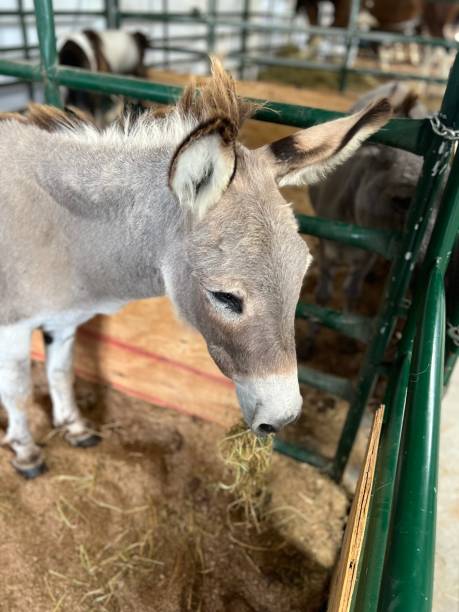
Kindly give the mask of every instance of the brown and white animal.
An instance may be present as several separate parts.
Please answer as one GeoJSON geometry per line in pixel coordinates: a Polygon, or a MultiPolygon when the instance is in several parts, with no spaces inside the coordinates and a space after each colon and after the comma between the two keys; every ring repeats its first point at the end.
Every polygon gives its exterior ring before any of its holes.
{"type": "Polygon", "coordinates": [[[160,117],[150,111],[100,132],[77,116],[44,106],[33,106],[28,117],[6,115],[0,125],[0,396],[9,418],[5,441],[15,451],[14,466],[25,476],[36,476],[43,468],[42,452],[29,433],[26,411],[31,393],[29,347],[32,330],[39,327],[45,332],[47,368],[55,427],[63,427],[71,444],[84,446],[97,441],[78,409],[73,393],[72,351],[77,326],[98,313],[111,313],[131,300],[167,294],[181,316],[204,335],[210,353],[222,372],[234,380],[244,419],[257,435],[277,431],[298,417],[301,407],[294,337],[294,313],[304,275],[311,259],[306,243],[299,237],[293,212],[279,192],[279,186],[304,183],[318,178],[352,155],[364,139],[384,125],[392,112],[388,100],[382,99],[353,115],[303,130],[272,144],[251,151],[237,142],[238,129],[251,111],[251,105],[237,98],[232,78],[214,61],[213,74],[198,93],[194,85],[187,88],[178,104],[160,117]]]}
{"type": "MultiPolygon", "coordinates": [[[[121,30],[108,30],[99,32],[87,29],[80,32],[72,32],[65,35],[58,43],[59,59],[59,64],[97,72],[120,74],[128,74],[136,76],[145,76],[144,56],[146,51],[150,46],[150,42],[143,32],[129,32],[121,30]]],[[[90,113],[101,124],[103,112],[113,106],[113,100],[108,96],[79,90],[67,89],[65,93],[65,104],[73,106],[90,113]]]]}
{"type": "MultiPolygon", "coordinates": [[[[446,27],[456,21],[459,12],[458,7],[450,2],[434,2],[427,0],[363,0],[360,5],[360,9],[368,11],[376,21],[377,29],[386,31],[410,34],[420,33],[420,28],[425,29],[427,33],[435,37],[444,37],[446,27]]],[[[351,11],[351,0],[331,0],[334,7],[334,19],[331,27],[347,28],[351,11]]],[[[296,0],[295,9],[295,14],[306,13],[310,25],[318,25],[319,15],[318,7],[320,0],[296,0]]]]}

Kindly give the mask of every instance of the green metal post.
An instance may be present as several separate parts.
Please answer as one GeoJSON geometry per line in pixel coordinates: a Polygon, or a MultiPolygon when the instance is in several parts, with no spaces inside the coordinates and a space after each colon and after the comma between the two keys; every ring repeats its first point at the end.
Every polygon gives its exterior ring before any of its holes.
{"type": "MultiPolygon", "coordinates": [[[[239,64],[238,73],[240,80],[244,79],[245,68],[246,66],[245,57],[247,53],[247,46],[249,33],[247,29],[243,28],[241,31],[240,56],[240,60],[239,64]]],[[[243,0],[243,4],[242,17],[243,22],[248,22],[250,18],[250,0],[243,0]]]]}
{"type": "Polygon", "coordinates": [[[379,590],[383,568],[390,520],[395,477],[399,452],[408,383],[411,358],[411,351],[406,351],[394,362],[389,379],[389,383],[385,397],[385,411],[376,466],[372,495],[366,528],[364,544],[351,612],[376,612],[379,596],[379,590]]]}
{"type": "Polygon", "coordinates": [[[207,7],[207,11],[210,18],[207,25],[207,48],[209,56],[215,54],[216,32],[216,27],[215,22],[217,15],[217,0],[208,0],[207,7]]]}
{"type": "Polygon", "coordinates": [[[112,4],[111,0],[104,0],[105,14],[105,21],[106,29],[110,29],[114,27],[112,11],[112,4]]]}
{"type": "MultiPolygon", "coordinates": [[[[406,390],[406,368],[412,348],[419,313],[416,302],[410,311],[399,349],[398,359],[394,366],[388,389],[385,420],[388,424],[383,427],[374,481],[374,490],[370,506],[360,572],[361,578],[358,582],[353,611],[375,612],[377,608],[384,561],[389,532],[388,528],[391,509],[400,439],[401,426],[404,412],[406,390]],[[394,397],[391,392],[396,383],[397,387],[394,397]]],[[[420,274],[420,278],[425,279],[431,266],[437,265],[440,273],[444,275],[459,227],[459,155],[456,154],[452,165],[435,226],[420,274]]],[[[454,288],[449,298],[456,306],[456,310],[452,307],[450,317],[459,325],[459,297],[454,288]]],[[[448,373],[448,362],[445,374],[445,383],[448,373]]],[[[449,339],[447,334],[446,346],[449,339]]]]}
{"type": "MultiPolygon", "coordinates": [[[[29,41],[27,25],[26,19],[24,13],[24,4],[23,0],[17,0],[17,7],[21,30],[23,45],[23,50],[25,59],[28,60],[30,59],[29,41]]],[[[29,96],[29,100],[34,100],[34,87],[33,82],[28,82],[27,85],[29,96]]]]}
{"type": "Polygon", "coordinates": [[[442,272],[437,264],[431,271],[421,308],[421,317],[415,344],[408,391],[397,474],[393,500],[393,508],[378,608],[379,612],[405,612],[409,611],[431,612],[432,602],[435,543],[435,527],[438,463],[440,409],[442,393],[445,328],[445,305],[442,272]]]}
{"type": "Polygon", "coordinates": [[[36,23],[40,49],[41,69],[44,85],[46,103],[61,107],[62,105],[58,84],[56,78],[57,60],[56,41],[54,23],[52,0],[34,0],[36,19],[36,23]]]}
{"type": "Polygon", "coordinates": [[[360,0],[351,0],[350,12],[348,26],[346,34],[346,51],[342,66],[340,75],[339,88],[340,91],[345,91],[347,85],[348,69],[350,68],[351,56],[351,52],[353,47],[359,39],[356,37],[356,33],[357,20],[360,9],[360,0]]]}
{"type": "MultiPolygon", "coordinates": [[[[376,373],[393,330],[399,305],[406,292],[419,251],[421,243],[427,229],[433,206],[442,182],[442,174],[446,170],[451,150],[451,142],[433,133],[427,150],[422,173],[417,189],[415,200],[410,208],[399,256],[393,264],[390,280],[386,289],[374,336],[365,356],[356,387],[356,398],[350,406],[339,442],[335,457],[333,475],[337,480],[341,477],[354,442],[365,406],[376,381],[376,373]]],[[[441,116],[445,126],[456,129],[459,118],[459,54],[453,66],[441,108],[441,116]]],[[[437,239],[432,235],[432,241],[437,239]]]]}

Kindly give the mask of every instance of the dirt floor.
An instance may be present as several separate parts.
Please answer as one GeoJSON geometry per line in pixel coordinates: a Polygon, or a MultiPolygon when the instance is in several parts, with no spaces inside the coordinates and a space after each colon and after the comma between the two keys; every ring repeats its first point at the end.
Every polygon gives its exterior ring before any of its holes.
{"type": "Polygon", "coordinates": [[[349,500],[342,490],[311,468],[275,455],[270,488],[272,494],[260,534],[227,512],[231,498],[217,486],[225,477],[217,446],[224,434],[223,428],[126,397],[109,388],[77,381],[77,397],[87,416],[100,426],[104,439],[98,447],[84,450],[72,448],[49,428],[50,405],[42,365],[33,366],[36,392],[31,412],[33,432],[44,445],[49,472],[35,481],[23,481],[9,465],[10,453],[4,448],[0,453],[1,486],[0,491],[1,612],[87,611],[91,610],[179,612],[189,610],[233,612],[319,611],[324,603],[331,572],[338,551],[349,500]]]}

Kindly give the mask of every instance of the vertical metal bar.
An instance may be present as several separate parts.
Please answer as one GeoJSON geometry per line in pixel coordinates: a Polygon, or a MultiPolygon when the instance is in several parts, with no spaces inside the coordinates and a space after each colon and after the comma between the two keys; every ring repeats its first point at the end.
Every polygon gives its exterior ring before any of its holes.
{"type": "Polygon", "coordinates": [[[375,612],[377,608],[387,542],[392,505],[392,501],[399,451],[411,360],[411,348],[415,326],[411,325],[409,330],[405,329],[402,342],[407,346],[393,364],[385,397],[385,414],[376,466],[375,475],[360,566],[352,608],[353,612],[375,612]]]}
{"type": "MultiPolygon", "coordinates": [[[[382,359],[396,321],[398,307],[408,287],[419,251],[421,243],[427,229],[433,206],[442,182],[442,175],[447,166],[451,150],[451,142],[443,139],[438,135],[431,133],[430,138],[426,143],[426,154],[420,180],[417,187],[415,199],[410,209],[399,254],[392,267],[389,281],[384,294],[382,305],[375,328],[376,332],[366,352],[356,387],[356,397],[349,408],[338,445],[334,460],[333,475],[336,479],[340,479],[349,456],[367,401],[376,381],[376,371],[382,359]]],[[[457,55],[450,76],[440,112],[444,125],[456,129],[459,121],[459,55],[457,55]]]]}
{"type": "MultiPolygon", "coordinates": [[[[356,611],[375,612],[377,608],[389,530],[389,523],[400,442],[401,427],[404,411],[406,388],[406,364],[411,351],[418,318],[417,304],[414,303],[407,320],[400,345],[398,361],[394,364],[393,373],[398,372],[396,393],[392,402],[392,390],[394,386],[394,379],[390,380],[386,400],[387,431],[383,428],[375,475],[373,496],[371,501],[360,571],[361,578],[358,582],[353,609],[356,611]],[[403,360],[400,366],[399,359],[403,360]]],[[[456,154],[450,172],[435,226],[423,264],[420,278],[425,278],[434,264],[438,267],[440,274],[444,274],[459,228],[459,155],[456,154]]],[[[453,294],[450,298],[455,307],[451,309],[450,318],[459,325],[459,299],[453,287],[453,294]]],[[[447,376],[448,363],[446,363],[445,380],[447,376]]],[[[448,336],[445,344],[448,346],[448,336]]]]}
{"type": "MultiPolygon", "coordinates": [[[[217,13],[218,9],[217,4],[217,0],[208,0],[207,6],[208,16],[211,19],[207,25],[207,47],[208,55],[211,56],[215,54],[216,38],[216,28],[215,21],[217,17],[217,13]]],[[[210,62],[209,64],[209,71],[210,69],[210,62]]]]}
{"type": "Polygon", "coordinates": [[[346,36],[346,50],[340,74],[339,90],[344,92],[347,86],[348,70],[350,66],[352,48],[356,40],[358,41],[358,34],[356,26],[360,8],[360,0],[351,0],[350,12],[346,36]]]}
{"type": "Polygon", "coordinates": [[[435,538],[436,500],[437,488],[440,409],[442,393],[445,326],[445,304],[442,272],[437,264],[431,271],[423,300],[420,323],[415,341],[402,437],[400,455],[393,501],[393,511],[388,539],[388,546],[384,567],[378,611],[405,612],[412,609],[418,612],[430,612],[432,608],[435,538]]]}
{"type": "Polygon", "coordinates": [[[424,260],[423,267],[428,267],[436,263],[443,274],[445,273],[451,254],[458,236],[459,228],[459,151],[455,156],[452,164],[435,225],[424,260]]]}
{"type": "Polygon", "coordinates": [[[54,23],[52,0],[34,0],[36,20],[40,51],[41,68],[44,84],[46,103],[61,107],[62,103],[58,85],[55,79],[57,64],[57,60],[56,41],[54,23]]]}
{"type": "MultiPolygon", "coordinates": [[[[238,70],[238,74],[240,79],[244,79],[245,68],[246,64],[245,60],[245,56],[247,52],[247,44],[248,40],[249,32],[246,27],[241,28],[240,59],[238,70]]],[[[244,24],[248,22],[250,18],[250,0],[243,0],[242,20],[244,24]]]]}
{"type": "MultiPolygon", "coordinates": [[[[269,0],[268,12],[270,17],[270,25],[273,26],[275,21],[275,17],[274,10],[275,0],[269,0]]],[[[273,48],[273,35],[274,33],[272,29],[268,29],[266,33],[268,34],[268,38],[267,43],[268,48],[271,49],[273,48]]]]}
{"type": "MultiPolygon", "coordinates": [[[[454,248],[459,249],[459,153],[457,150],[453,161],[436,222],[425,258],[425,267],[437,263],[442,273],[445,275],[449,261],[452,265],[452,278],[448,287],[447,304],[447,328],[445,358],[445,385],[448,385],[450,377],[456,363],[459,352],[459,347],[455,330],[459,325],[459,289],[455,284],[458,278],[459,270],[459,256],[456,252],[454,260],[450,262],[450,258],[454,248]]],[[[456,117],[455,129],[458,129],[459,117],[456,117]]]]}
{"type": "MultiPolygon", "coordinates": [[[[165,19],[162,24],[164,49],[163,56],[164,68],[169,69],[170,67],[170,62],[169,39],[169,22],[165,19]]],[[[168,0],[162,0],[162,11],[164,15],[169,15],[168,6],[168,0]]]]}
{"type": "MultiPolygon", "coordinates": [[[[449,384],[450,378],[459,357],[459,293],[458,288],[453,286],[459,277],[459,256],[456,252],[454,259],[450,265],[453,265],[452,274],[452,279],[453,287],[449,286],[448,288],[446,314],[447,312],[447,326],[445,352],[445,362],[444,383],[446,388],[449,384]]],[[[458,237],[455,248],[459,250],[459,239],[458,237]]]]}
{"type": "Polygon", "coordinates": [[[121,26],[121,21],[122,17],[119,6],[119,0],[105,0],[105,8],[106,24],[108,29],[119,29],[121,26]]]}
{"type": "MultiPolygon", "coordinates": [[[[26,18],[24,14],[24,4],[23,0],[17,0],[17,6],[18,14],[20,21],[20,25],[22,37],[23,46],[24,50],[24,58],[28,60],[30,59],[29,42],[26,18]]],[[[35,95],[34,84],[31,82],[27,82],[28,96],[29,94],[29,100],[34,100],[35,95]]]]}

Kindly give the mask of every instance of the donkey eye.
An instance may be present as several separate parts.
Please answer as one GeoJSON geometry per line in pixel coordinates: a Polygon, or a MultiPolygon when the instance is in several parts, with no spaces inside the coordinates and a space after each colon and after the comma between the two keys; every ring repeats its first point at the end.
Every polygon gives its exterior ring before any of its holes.
{"type": "Polygon", "coordinates": [[[213,298],[233,312],[239,314],[241,314],[243,310],[243,302],[240,298],[233,294],[224,292],[210,292],[213,298]]]}

